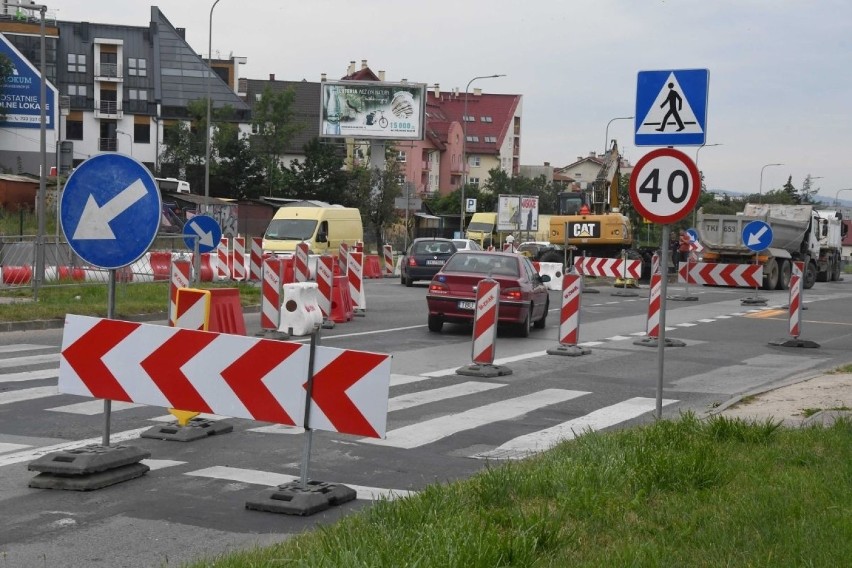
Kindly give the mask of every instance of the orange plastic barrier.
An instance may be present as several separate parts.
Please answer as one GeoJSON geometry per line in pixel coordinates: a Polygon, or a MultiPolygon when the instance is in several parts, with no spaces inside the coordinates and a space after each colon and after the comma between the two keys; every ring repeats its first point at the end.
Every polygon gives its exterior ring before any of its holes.
{"type": "Polygon", "coordinates": [[[363,269],[363,278],[383,278],[380,261],[378,255],[367,255],[364,268],[363,269]]]}
{"type": "Polygon", "coordinates": [[[33,268],[29,265],[23,265],[21,266],[4,266],[2,269],[2,279],[4,284],[15,285],[25,284],[31,282],[33,275],[33,268]]]}
{"type": "Polygon", "coordinates": [[[208,290],[211,292],[208,331],[241,335],[246,335],[245,321],[240,301],[239,290],[235,288],[216,288],[208,290]]]}
{"type": "Polygon", "coordinates": [[[171,252],[168,251],[150,252],[150,263],[154,281],[166,281],[170,280],[171,270],[171,252]]]}
{"type": "Polygon", "coordinates": [[[342,323],[351,321],[354,315],[354,309],[349,290],[349,284],[346,276],[334,276],[331,306],[331,314],[330,319],[336,323],[342,323]]]}

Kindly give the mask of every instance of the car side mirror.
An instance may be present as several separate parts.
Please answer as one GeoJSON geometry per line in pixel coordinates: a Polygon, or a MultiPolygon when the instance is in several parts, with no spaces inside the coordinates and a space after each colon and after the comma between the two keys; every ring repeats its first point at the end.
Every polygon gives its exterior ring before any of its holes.
{"type": "Polygon", "coordinates": [[[541,275],[540,274],[539,279],[542,283],[546,283],[550,281],[551,281],[551,277],[549,275],[545,274],[546,275],[541,275]]]}
{"type": "Polygon", "coordinates": [[[328,241],[327,234],[324,232],[320,232],[317,234],[316,241],[319,243],[327,243],[328,241]]]}

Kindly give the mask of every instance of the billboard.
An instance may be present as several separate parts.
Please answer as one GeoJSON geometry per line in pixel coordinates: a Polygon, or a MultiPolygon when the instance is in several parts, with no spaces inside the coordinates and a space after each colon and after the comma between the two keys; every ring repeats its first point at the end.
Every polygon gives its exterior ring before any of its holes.
{"type": "MultiPolygon", "coordinates": [[[[5,114],[0,120],[0,127],[29,128],[40,129],[40,72],[0,33],[0,54],[5,55],[11,63],[11,72],[0,84],[0,106],[5,114]]],[[[49,81],[46,86],[47,103],[46,108],[46,129],[54,130],[57,93],[56,89],[49,81]]]]}
{"type": "Polygon", "coordinates": [[[329,82],[321,82],[321,103],[320,130],[321,136],[330,137],[368,139],[412,140],[420,140],[424,139],[425,91],[425,84],[351,81],[329,82]]]}
{"type": "Polygon", "coordinates": [[[498,208],[497,231],[538,232],[538,196],[507,195],[498,195],[498,208]]]}

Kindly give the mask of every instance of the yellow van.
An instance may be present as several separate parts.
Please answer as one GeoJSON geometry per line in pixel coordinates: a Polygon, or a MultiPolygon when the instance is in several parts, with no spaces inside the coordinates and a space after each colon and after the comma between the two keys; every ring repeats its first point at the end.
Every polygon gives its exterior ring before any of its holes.
{"type": "Polygon", "coordinates": [[[307,242],[313,254],[322,254],[327,251],[336,254],[342,241],[352,246],[358,241],[363,241],[363,227],[359,210],[355,208],[347,208],[337,205],[330,206],[284,207],[279,208],[270,223],[263,237],[262,246],[264,253],[293,253],[298,242],[307,242]]]}
{"type": "Polygon", "coordinates": [[[491,245],[493,240],[496,245],[496,235],[497,213],[478,212],[473,214],[467,228],[466,234],[466,238],[475,241],[485,248],[491,245]]]}

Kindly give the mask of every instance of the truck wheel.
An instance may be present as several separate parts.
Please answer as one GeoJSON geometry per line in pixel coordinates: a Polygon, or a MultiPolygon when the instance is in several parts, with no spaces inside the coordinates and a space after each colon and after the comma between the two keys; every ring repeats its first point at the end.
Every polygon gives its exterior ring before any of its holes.
{"type": "Polygon", "coordinates": [[[779,269],[777,261],[774,258],[770,258],[764,266],[764,273],[763,290],[773,290],[777,287],[779,279],[779,269]]]}
{"type": "Polygon", "coordinates": [[[817,277],[817,271],[816,266],[813,262],[809,262],[806,267],[805,272],[803,285],[804,289],[809,289],[813,287],[816,281],[817,277]]]}
{"type": "Polygon", "coordinates": [[[781,260],[780,263],[779,276],[777,288],[779,290],[788,290],[792,274],[792,266],[791,261],[787,260],[781,260]]]}
{"type": "Polygon", "coordinates": [[[827,270],[822,271],[818,271],[816,274],[816,281],[821,282],[826,282],[829,280],[830,268],[825,269],[827,270]]]}
{"type": "Polygon", "coordinates": [[[835,262],[833,263],[833,267],[831,275],[831,281],[839,281],[841,278],[841,274],[840,259],[835,257],[835,262]]]}

